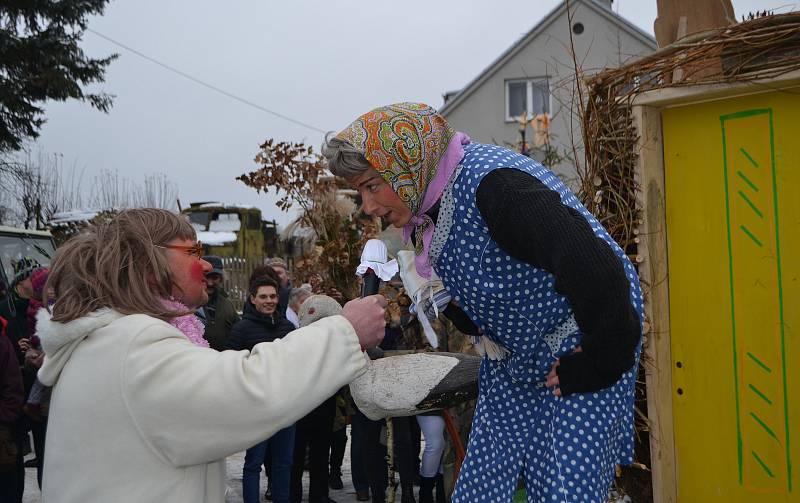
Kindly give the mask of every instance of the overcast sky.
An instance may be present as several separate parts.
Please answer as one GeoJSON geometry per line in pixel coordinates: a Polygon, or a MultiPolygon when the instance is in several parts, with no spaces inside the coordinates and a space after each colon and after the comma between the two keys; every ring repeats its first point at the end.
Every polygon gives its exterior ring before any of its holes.
{"type": "MultiPolygon", "coordinates": [[[[407,0],[403,2],[355,0],[301,1],[117,0],[110,3],[104,16],[91,19],[89,27],[97,32],[238,97],[323,130],[339,130],[357,116],[373,107],[400,101],[422,101],[439,108],[443,91],[460,89],[557,5],[558,0],[407,0]]],[[[76,165],[88,179],[102,169],[118,170],[125,177],[140,181],[145,173],[163,172],[178,185],[182,204],[208,199],[259,206],[266,216],[284,224],[291,218],[274,207],[274,198],[260,195],[233,178],[256,167],[252,160],[264,138],[306,142],[318,147],[323,134],[284,120],[198,85],[87,31],[82,45],[89,55],[99,57],[117,51],[121,57],[110,65],[105,83],[97,88],[117,96],[108,115],[77,102],[47,104],[47,123],[33,148],[62,155],[64,166],[76,165]]],[[[615,0],[613,9],[651,35],[656,12],[656,0],[615,0]]],[[[799,4],[780,0],[732,0],[737,18],[756,9],[797,10],[799,4]]]]}

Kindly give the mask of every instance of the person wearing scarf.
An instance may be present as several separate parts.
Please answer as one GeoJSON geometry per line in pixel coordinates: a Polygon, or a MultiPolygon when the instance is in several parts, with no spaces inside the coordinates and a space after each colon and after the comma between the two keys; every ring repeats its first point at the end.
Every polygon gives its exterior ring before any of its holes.
{"type": "MultiPolygon", "coordinates": [[[[456,503],[512,501],[520,475],[524,478],[528,501],[606,501],[616,465],[633,462],[633,396],[641,339],[643,304],[638,278],[625,253],[555,174],[534,160],[502,147],[473,142],[466,133],[456,132],[435,109],[420,103],[397,103],[364,113],[335,136],[328,136],[322,150],[332,173],[347,179],[363,198],[363,210],[401,228],[414,245],[416,274],[434,281],[440,278],[451,299],[442,309],[460,330],[479,339],[486,351],[480,370],[480,390],[467,453],[451,500],[456,503]]],[[[422,305],[418,313],[431,311],[422,305]]]]}
{"type": "Polygon", "coordinates": [[[103,502],[224,502],[226,485],[225,458],[265,440],[306,414],[367,369],[362,349],[376,346],[384,336],[386,300],[375,296],[346,303],[341,314],[296,330],[273,342],[258,343],[238,351],[215,351],[203,337],[203,325],[193,313],[208,301],[206,275],[213,267],[201,258],[203,250],[190,223],[182,216],[163,209],[140,208],[122,211],[111,220],[91,226],[62,245],[53,260],[45,289],[44,309],[37,311],[36,329],[46,356],[37,376],[44,385],[52,387],[42,482],[42,500],[68,503],[103,502]]]}

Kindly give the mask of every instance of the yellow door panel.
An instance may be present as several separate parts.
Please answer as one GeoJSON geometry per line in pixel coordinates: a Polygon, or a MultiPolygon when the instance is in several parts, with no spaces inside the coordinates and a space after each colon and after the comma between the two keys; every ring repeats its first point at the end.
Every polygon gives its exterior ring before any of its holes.
{"type": "Polygon", "coordinates": [[[791,460],[800,458],[800,383],[798,370],[800,314],[800,210],[800,89],[666,109],[663,118],[667,220],[675,441],[679,501],[774,502],[800,501],[791,460]]]}

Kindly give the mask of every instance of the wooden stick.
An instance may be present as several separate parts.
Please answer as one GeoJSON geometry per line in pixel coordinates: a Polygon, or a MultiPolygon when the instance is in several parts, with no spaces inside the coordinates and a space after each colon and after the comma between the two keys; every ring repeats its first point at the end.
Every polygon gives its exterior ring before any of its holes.
{"type": "Polygon", "coordinates": [[[396,478],[394,463],[394,432],[393,423],[391,418],[386,418],[385,424],[387,437],[387,457],[386,455],[388,474],[388,503],[394,503],[396,498],[396,493],[398,485],[396,478]]]}
{"type": "Polygon", "coordinates": [[[456,482],[465,456],[465,449],[461,440],[457,427],[454,420],[446,408],[442,412],[445,423],[445,426],[453,444],[455,451],[455,459],[453,479],[453,486],[456,482]]]}

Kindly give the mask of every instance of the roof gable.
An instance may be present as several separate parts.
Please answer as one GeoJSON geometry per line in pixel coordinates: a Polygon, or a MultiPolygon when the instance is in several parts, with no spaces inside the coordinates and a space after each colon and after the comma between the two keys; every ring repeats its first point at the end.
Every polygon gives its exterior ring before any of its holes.
{"type": "MultiPolygon", "coordinates": [[[[440,108],[439,112],[445,114],[457,107],[481,85],[506,64],[510,60],[541,34],[567,10],[567,1],[565,0],[555,7],[537,24],[528,32],[517,40],[476,77],[471,81],[449,101],[440,108]]],[[[617,25],[634,38],[655,50],[658,48],[656,40],[650,35],[634,25],[629,21],[610,10],[597,4],[594,0],[571,0],[572,5],[579,3],[617,25]]]]}

